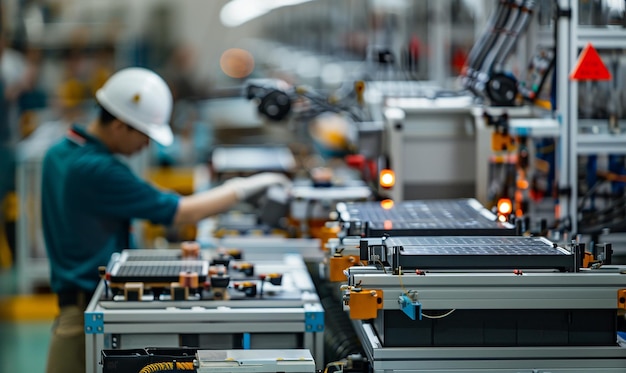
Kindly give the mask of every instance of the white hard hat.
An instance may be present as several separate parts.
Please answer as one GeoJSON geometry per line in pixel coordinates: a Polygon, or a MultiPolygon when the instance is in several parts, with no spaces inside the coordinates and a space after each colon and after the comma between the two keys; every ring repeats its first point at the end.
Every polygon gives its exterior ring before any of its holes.
{"type": "Polygon", "coordinates": [[[111,76],[104,85],[96,93],[96,97],[101,106],[117,118],[148,136],[155,141],[164,146],[170,145],[173,141],[173,135],[168,122],[171,114],[173,102],[171,91],[164,80],[154,72],[144,68],[133,67],[120,70],[111,76]]]}

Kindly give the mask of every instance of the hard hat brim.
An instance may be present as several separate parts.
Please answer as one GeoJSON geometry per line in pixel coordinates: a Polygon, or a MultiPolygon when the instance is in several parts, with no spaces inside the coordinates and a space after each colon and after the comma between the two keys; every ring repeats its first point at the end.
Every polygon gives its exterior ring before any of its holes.
{"type": "Polygon", "coordinates": [[[159,125],[153,124],[151,130],[147,132],[142,131],[152,139],[158,143],[163,146],[170,146],[173,142],[173,134],[169,125],[165,124],[159,125]]]}

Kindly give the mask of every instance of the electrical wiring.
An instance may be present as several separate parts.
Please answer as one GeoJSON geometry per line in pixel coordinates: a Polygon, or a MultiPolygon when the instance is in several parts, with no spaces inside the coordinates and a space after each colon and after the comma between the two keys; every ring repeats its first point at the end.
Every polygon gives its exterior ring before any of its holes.
{"type": "Polygon", "coordinates": [[[598,180],[590,189],[586,192],[580,200],[578,204],[578,209],[580,210],[584,208],[585,203],[595,192],[598,189],[609,180],[598,180]]]}
{"type": "MultiPolygon", "coordinates": [[[[399,268],[398,277],[399,279],[401,291],[410,298],[412,298],[412,294],[414,294],[417,292],[414,290],[406,290],[402,282],[402,270],[400,266],[399,268]]],[[[422,312],[421,313],[422,316],[429,319],[441,319],[446,317],[450,315],[457,310],[453,309],[441,315],[429,315],[422,312]]]]}
{"type": "Polygon", "coordinates": [[[507,58],[511,53],[512,50],[517,42],[519,36],[523,34],[532,18],[532,15],[537,5],[537,1],[533,0],[527,0],[518,7],[517,15],[517,19],[513,27],[509,30],[508,30],[512,37],[506,38],[502,49],[498,50],[497,58],[494,61],[494,66],[496,69],[501,68],[507,58]]]}
{"type": "Polygon", "coordinates": [[[325,365],[324,373],[343,372],[343,368],[345,364],[345,362],[341,361],[334,361],[336,362],[331,362],[325,365]],[[330,372],[329,369],[329,368],[334,367],[339,368],[330,372]]]}
{"type": "MultiPolygon", "coordinates": [[[[402,267],[399,267],[398,272],[398,277],[401,289],[404,294],[410,297],[411,297],[411,293],[405,289],[405,288],[402,281],[402,267]]],[[[412,293],[415,293],[415,291],[412,291],[412,293]]]]}
{"type": "Polygon", "coordinates": [[[600,210],[597,210],[589,214],[589,216],[593,216],[598,218],[602,216],[609,217],[621,217],[622,211],[626,205],[626,197],[621,197],[615,201],[612,205],[600,210]]]}
{"type": "MultiPolygon", "coordinates": [[[[499,52],[502,49],[507,38],[513,38],[513,35],[509,34],[513,29],[518,19],[519,8],[513,6],[511,1],[504,3],[500,3],[509,8],[505,10],[506,16],[498,23],[498,29],[494,30],[494,37],[490,40],[492,44],[486,49],[484,54],[481,59],[477,63],[475,68],[477,81],[480,80],[480,73],[488,75],[491,73],[493,66],[497,59],[499,52]]],[[[473,87],[477,87],[475,83],[473,87]]]]}
{"type": "Polygon", "coordinates": [[[381,266],[385,274],[387,274],[387,272],[385,268],[384,263],[379,259],[377,259],[377,261],[381,266]]]}
{"type": "Polygon", "coordinates": [[[429,315],[422,312],[422,316],[429,319],[441,319],[446,317],[450,315],[457,310],[455,309],[451,309],[451,310],[441,315],[429,315]]]}
{"type": "MultiPolygon", "coordinates": [[[[587,222],[596,220],[600,223],[608,222],[614,218],[620,218],[626,203],[626,197],[623,196],[616,199],[607,207],[590,212],[585,214],[584,218],[587,222]]],[[[592,185],[582,197],[578,204],[578,212],[580,213],[585,206],[587,200],[596,193],[599,188],[609,182],[626,182],[626,175],[623,175],[605,171],[598,171],[597,175],[602,178],[592,185]]]]}
{"type": "Polygon", "coordinates": [[[163,371],[174,370],[174,369],[179,370],[195,370],[194,364],[191,362],[164,362],[160,363],[154,363],[143,367],[138,373],[150,373],[163,371]]]}
{"type": "Polygon", "coordinates": [[[317,95],[308,91],[301,93],[301,96],[309,100],[312,105],[311,108],[316,109],[316,113],[320,114],[328,111],[338,113],[344,112],[350,115],[352,119],[358,122],[362,120],[360,116],[353,112],[349,106],[347,107],[337,104],[331,104],[327,102],[325,97],[317,95]]]}
{"type": "Polygon", "coordinates": [[[505,2],[502,0],[488,19],[488,22],[480,35],[481,35],[470,52],[466,62],[467,68],[466,75],[469,79],[473,79],[475,71],[479,69],[487,53],[493,44],[508,17],[511,8],[509,6],[505,6],[505,2]]]}

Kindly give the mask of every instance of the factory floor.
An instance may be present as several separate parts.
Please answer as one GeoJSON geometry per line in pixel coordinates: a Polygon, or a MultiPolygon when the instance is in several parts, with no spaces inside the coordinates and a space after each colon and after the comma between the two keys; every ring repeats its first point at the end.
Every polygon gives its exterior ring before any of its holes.
{"type": "Polygon", "coordinates": [[[50,340],[50,330],[57,311],[55,295],[44,292],[40,294],[24,295],[17,293],[17,276],[14,268],[0,269],[0,372],[20,372],[41,373],[45,372],[48,345],[50,340]]]}

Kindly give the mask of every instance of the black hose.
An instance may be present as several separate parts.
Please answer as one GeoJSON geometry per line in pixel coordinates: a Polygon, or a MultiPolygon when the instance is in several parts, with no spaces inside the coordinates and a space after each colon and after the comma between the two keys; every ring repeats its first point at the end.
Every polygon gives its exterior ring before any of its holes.
{"type": "Polygon", "coordinates": [[[319,298],[325,312],[324,348],[325,364],[348,358],[351,355],[358,354],[365,356],[361,343],[357,336],[352,323],[342,306],[341,296],[338,284],[329,282],[325,280],[321,280],[314,269],[310,268],[309,271],[312,275],[313,280],[318,292],[319,298]]]}

